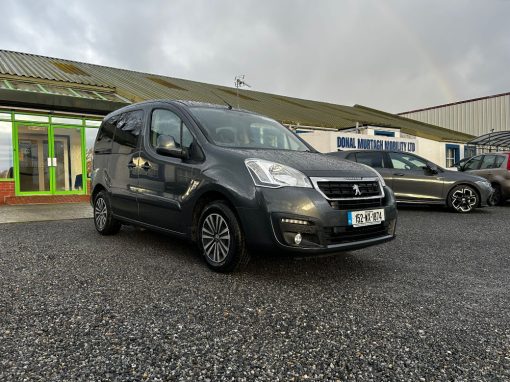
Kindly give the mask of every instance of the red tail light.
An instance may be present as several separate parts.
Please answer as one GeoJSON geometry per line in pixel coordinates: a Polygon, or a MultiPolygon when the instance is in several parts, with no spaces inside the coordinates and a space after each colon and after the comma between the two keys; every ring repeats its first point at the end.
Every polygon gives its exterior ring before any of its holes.
{"type": "Polygon", "coordinates": [[[508,154],[507,165],[507,170],[509,170],[510,172],[510,154],[508,154]]]}

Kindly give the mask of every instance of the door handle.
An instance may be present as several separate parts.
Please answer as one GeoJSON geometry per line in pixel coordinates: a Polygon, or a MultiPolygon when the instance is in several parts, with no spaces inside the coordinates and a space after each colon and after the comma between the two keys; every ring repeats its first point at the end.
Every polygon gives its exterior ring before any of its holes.
{"type": "Polygon", "coordinates": [[[131,169],[136,167],[136,164],[132,161],[130,161],[127,165],[127,167],[131,169]]]}
{"type": "Polygon", "coordinates": [[[403,173],[395,173],[392,175],[399,176],[405,176],[405,174],[403,173]]]}
{"type": "Polygon", "coordinates": [[[142,165],[142,169],[147,170],[149,170],[153,167],[149,164],[151,163],[146,162],[142,165]]]}

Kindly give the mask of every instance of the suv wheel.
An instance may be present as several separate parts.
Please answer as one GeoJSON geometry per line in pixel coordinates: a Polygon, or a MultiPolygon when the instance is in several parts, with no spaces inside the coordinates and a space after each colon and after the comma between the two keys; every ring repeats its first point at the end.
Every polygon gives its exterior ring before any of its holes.
{"type": "Polygon", "coordinates": [[[474,188],[470,186],[466,185],[458,185],[453,188],[449,193],[447,202],[449,207],[456,212],[465,213],[470,212],[477,207],[478,203],[478,195],[474,188]]]}
{"type": "Polygon", "coordinates": [[[244,236],[237,218],[228,205],[220,201],[216,201],[207,205],[204,209],[199,219],[198,236],[198,245],[209,267],[214,270],[220,272],[230,272],[240,267],[249,261],[249,255],[245,243],[244,236]]]}
{"type": "Polygon", "coordinates": [[[96,230],[102,235],[110,235],[118,233],[121,227],[120,222],[116,220],[113,216],[111,207],[110,198],[105,190],[99,192],[96,196],[94,200],[94,221],[96,230]]]}

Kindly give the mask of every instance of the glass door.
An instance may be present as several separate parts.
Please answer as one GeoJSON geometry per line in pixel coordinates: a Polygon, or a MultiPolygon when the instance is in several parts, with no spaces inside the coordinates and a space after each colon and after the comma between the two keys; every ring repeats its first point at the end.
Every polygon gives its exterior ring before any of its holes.
{"type": "Polygon", "coordinates": [[[51,193],[51,176],[50,172],[51,162],[51,148],[49,144],[49,125],[41,125],[16,124],[16,133],[15,138],[16,142],[16,159],[15,163],[16,179],[16,192],[22,194],[47,194],[51,193]]]}
{"type": "Polygon", "coordinates": [[[53,139],[53,150],[54,164],[53,168],[54,176],[54,193],[59,194],[84,193],[85,189],[84,181],[87,177],[84,177],[83,144],[82,127],[53,127],[52,131],[53,139]]]}
{"type": "Polygon", "coordinates": [[[83,128],[75,126],[52,126],[37,124],[16,123],[15,135],[16,147],[16,194],[22,195],[39,194],[82,194],[86,192],[84,181],[84,165],[83,128]]]}

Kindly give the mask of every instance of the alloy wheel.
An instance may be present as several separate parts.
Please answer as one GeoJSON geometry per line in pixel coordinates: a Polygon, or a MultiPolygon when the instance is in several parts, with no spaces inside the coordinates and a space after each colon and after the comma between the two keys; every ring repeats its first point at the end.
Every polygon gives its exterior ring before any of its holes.
{"type": "Polygon", "coordinates": [[[229,252],[230,246],[230,231],[226,221],[219,213],[211,213],[203,221],[201,232],[201,239],[204,252],[208,259],[214,263],[220,263],[225,260],[229,252]]]}
{"type": "Polygon", "coordinates": [[[468,212],[472,210],[476,206],[477,202],[477,196],[475,192],[470,188],[467,187],[463,188],[456,189],[451,196],[451,204],[455,210],[463,212],[468,212]]]}
{"type": "Polygon", "coordinates": [[[101,197],[100,197],[96,200],[94,212],[96,224],[99,230],[103,230],[106,224],[107,216],[107,208],[105,200],[101,197]]]}

